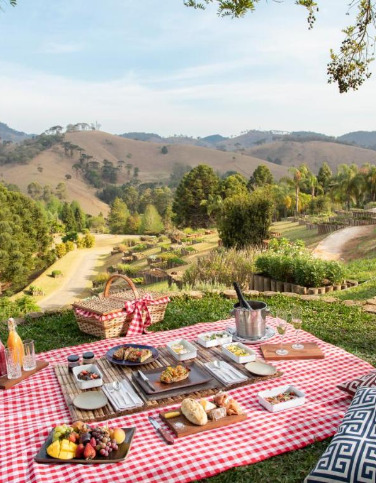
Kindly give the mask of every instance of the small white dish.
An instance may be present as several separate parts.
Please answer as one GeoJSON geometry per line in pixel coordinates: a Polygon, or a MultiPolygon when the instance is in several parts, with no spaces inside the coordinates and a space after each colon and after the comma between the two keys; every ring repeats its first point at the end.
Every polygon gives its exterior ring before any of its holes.
{"type": "Polygon", "coordinates": [[[229,344],[222,345],[222,349],[223,353],[236,362],[240,363],[244,363],[254,361],[256,360],[256,354],[252,349],[241,343],[237,342],[233,342],[229,344]],[[236,346],[243,351],[247,353],[247,355],[241,355],[243,356],[235,355],[230,349],[229,351],[229,347],[236,346]]]}
{"type": "Polygon", "coordinates": [[[305,403],[305,394],[294,386],[292,385],[285,385],[269,390],[261,391],[258,395],[258,399],[260,404],[266,409],[271,412],[276,412],[297,407],[305,403]],[[280,394],[287,392],[294,392],[297,396],[296,398],[283,402],[275,404],[271,404],[266,398],[274,397],[280,394]]]}
{"type": "Polygon", "coordinates": [[[95,391],[85,392],[78,395],[74,398],[73,403],[77,408],[87,410],[91,410],[98,409],[104,407],[108,403],[108,399],[101,390],[99,391],[95,391]]]}
{"type": "Polygon", "coordinates": [[[262,376],[266,376],[273,375],[277,372],[277,368],[271,365],[259,360],[255,360],[255,361],[247,363],[245,367],[249,372],[255,375],[262,376]]]}
{"type": "Polygon", "coordinates": [[[232,342],[232,335],[225,331],[214,331],[202,333],[198,335],[198,340],[197,340],[199,344],[206,348],[211,347],[227,344],[232,342]]]}
{"type": "Polygon", "coordinates": [[[73,368],[73,375],[76,383],[78,387],[82,390],[89,389],[102,386],[103,384],[103,376],[101,372],[98,367],[94,364],[83,365],[77,366],[73,368]],[[77,377],[81,372],[85,370],[99,375],[99,378],[90,380],[82,380],[77,377]]]}
{"type": "Polygon", "coordinates": [[[175,359],[179,361],[183,361],[195,358],[197,355],[197,351],[196,347],[189,342],[184,339],[180,339],[174,341],[168,342],[166,346],[168,350],[175,359]]]}

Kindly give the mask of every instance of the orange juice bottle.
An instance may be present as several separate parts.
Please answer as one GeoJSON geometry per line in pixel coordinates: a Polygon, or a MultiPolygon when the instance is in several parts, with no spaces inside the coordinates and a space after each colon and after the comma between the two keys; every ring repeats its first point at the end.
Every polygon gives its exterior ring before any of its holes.
{"type": "Polygon", "coordinates": [[[16,324],[13,318],[8,319],[8,326],[9,334],[7,342],[7,345],[9,349],[14,349],[17,354],[17,356],[16,356],[20,363],[20,364],[22,368],[24,354],[24,350],[23,343],[21,338],[18,334],[16,330],[16,324]]]}

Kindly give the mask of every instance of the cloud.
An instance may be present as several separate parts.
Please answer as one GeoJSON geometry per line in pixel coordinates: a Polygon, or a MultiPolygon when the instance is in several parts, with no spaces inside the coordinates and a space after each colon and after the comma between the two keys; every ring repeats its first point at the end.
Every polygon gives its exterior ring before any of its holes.
{"type": "Polygon", "coordinates": [[[49,42],[43,46],[39,49],[38,53],[51,54],[66,54],[79,52],[85,49],[84,48],[83,44],[77,43],[63,43],[53,42],[49,42]]]}

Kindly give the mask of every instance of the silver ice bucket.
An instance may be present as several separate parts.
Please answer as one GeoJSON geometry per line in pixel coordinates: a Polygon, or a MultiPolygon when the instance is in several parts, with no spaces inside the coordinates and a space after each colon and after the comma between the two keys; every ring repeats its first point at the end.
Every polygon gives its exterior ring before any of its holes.
{"type": "Polygon", "coordinates": [[[264,302],[254,301],[247,301],[253,310],[249,310],[241,307],[239,307],[239,303],[235,304],[232,313],[235,318],[237,336],[252,340],[256,340],[265,336],[266,330],[266,316],[270,314],[270,312],[267,306],[264,302]]]}

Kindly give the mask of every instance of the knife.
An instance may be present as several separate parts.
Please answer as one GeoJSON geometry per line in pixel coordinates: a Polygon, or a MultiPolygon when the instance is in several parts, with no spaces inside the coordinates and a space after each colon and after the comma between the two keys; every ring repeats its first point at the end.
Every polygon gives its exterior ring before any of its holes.
{"type": "Polygon", "coordinates": [[[168,444],[174,444],[174,438],[163,429],[156,419],[150,416],[148,418],[150,422],[157,432],[158,433],[159,433],[168,444]]]}
{"type": "Polygon", "coordinates": [[[141,378],[148,386],[153,392],[155,392],[155,388],[154,387],[151,383],[150,381],[141,370],[138,370],[138,373],[141,378]]]}

